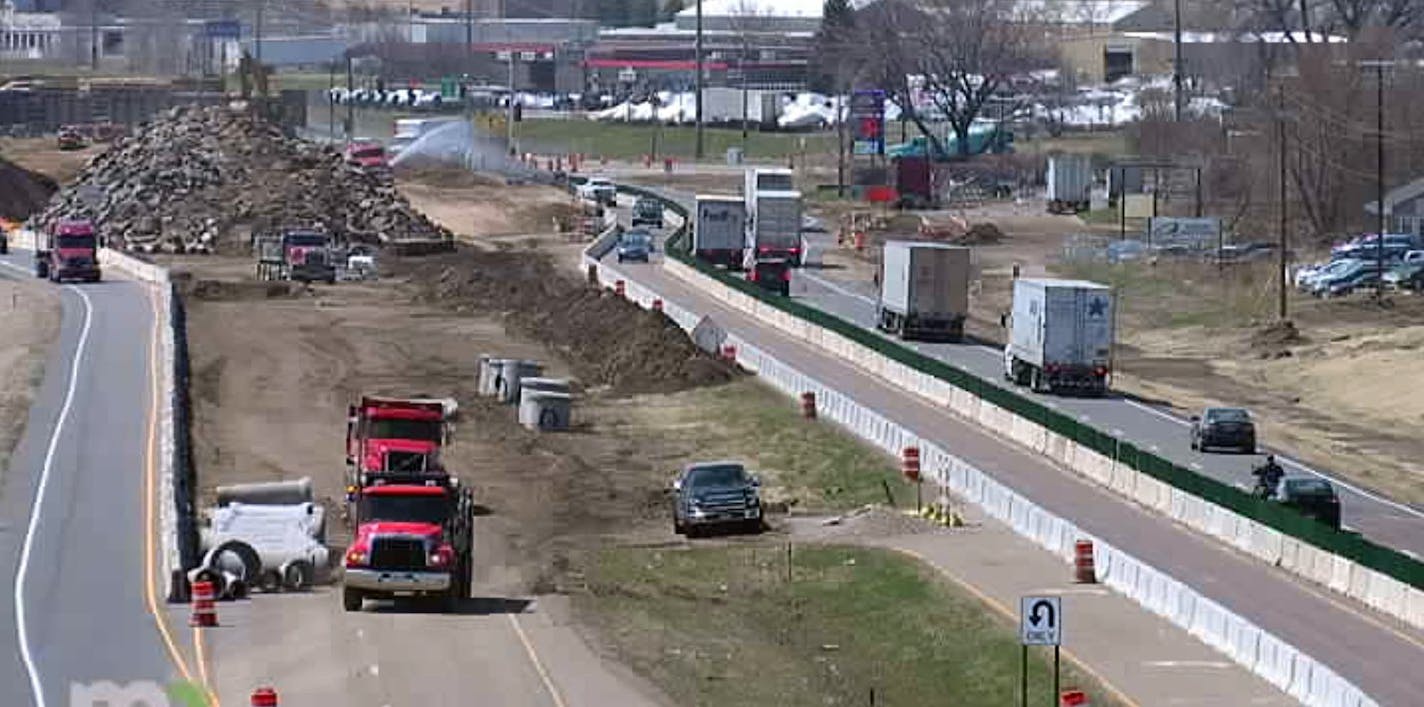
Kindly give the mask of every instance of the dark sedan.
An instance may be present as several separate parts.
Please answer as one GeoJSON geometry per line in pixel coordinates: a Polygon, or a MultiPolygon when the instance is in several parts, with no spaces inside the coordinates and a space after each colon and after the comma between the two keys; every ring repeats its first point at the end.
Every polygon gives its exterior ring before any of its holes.
{"type": "Polygon", "coordinates": [[[1211,449],[1229,449],[1248,454],[1256,454],[1256,431],[1250,415],[1244,408],[1206,408],[1201,415],[1192,417],[1191,437],[1190,444],[1192,449],[1205,452],[1211,449]]]}
{"type": "Polygon", "coordinates": [[[1282,478],[1274,495],[1274,500],[1334,529],[1339,529],[1341,521],[1341,509],[1338,497],[1331,483],[1321,478],[1297,476],[1282,478]]]}

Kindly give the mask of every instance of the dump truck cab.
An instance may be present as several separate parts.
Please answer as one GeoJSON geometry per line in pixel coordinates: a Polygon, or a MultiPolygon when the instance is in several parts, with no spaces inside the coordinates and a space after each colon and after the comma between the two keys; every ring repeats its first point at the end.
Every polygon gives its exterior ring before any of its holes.
{"type": "Polygon", "coordinates": [[[92,221],[81,219],[65,219],[55,223],[44,232],[43,245],[35,251],[35,275],[59,283],[68,280],[79,280],[97,283],[101,278],[101,271],[98,259],[98,241],[97,232],[92,221]]]}
{"type": "Polygon", "coordinates": [[[365,599],[439,597],[450,610],[469,594],[473,540],[474,496],[453,477],[444,474],[415,482],[401,474],[371,474],[366,487],[348,489],[348,499],[355,507],[356,531],[343,559],[342,600],[345,611],[360,611],[365,599]]]}
{"type": "Polygon", "coordinates": [[[282,233],[282,252],[289,280],[304,282],[324,281],[330,284],[335,282],[336,276],[335,264],[332,260],[330,236],[319,231],[292,229],[282,233]]]}

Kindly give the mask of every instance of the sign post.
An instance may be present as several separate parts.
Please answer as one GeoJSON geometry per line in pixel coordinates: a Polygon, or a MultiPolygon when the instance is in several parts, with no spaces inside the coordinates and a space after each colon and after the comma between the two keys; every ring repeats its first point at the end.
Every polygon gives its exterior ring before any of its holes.
{"type": "Polygon", "coordinates": [[[1060,651],[1063,617],[1060,596],[1023,596],[1020,603],[1021,672],[1020,691],[1020,705],[1024,707],[1028,706],[1028,646],[1039,645],[1050,645],[1054,647],[1053,683],[1054,687],[1053,692],[1055,704],[1059,690],[1060,664],[1060,651]]]}

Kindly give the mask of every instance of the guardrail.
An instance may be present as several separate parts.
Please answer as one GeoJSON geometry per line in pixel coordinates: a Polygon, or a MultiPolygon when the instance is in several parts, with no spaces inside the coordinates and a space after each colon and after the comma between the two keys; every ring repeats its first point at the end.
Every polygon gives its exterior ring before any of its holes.
{"type": "MultiPolygon", "coordinates": [[[[1351,597],[1417,627],[1424,628],[1424,562],[1351,533],[1334,530],[1281,505],[1267,501],[1173,463],[943,361],[933,359],[837,317],[773,294],[690,257],[686,224],[667,241],[665,266],[670,274],[686,279],[707,278],[694,285],[798,338],[880,373],[884,378],[998,432],[1123,495],[1286,570],[1351,597]]],[[[661,199],[669,209],[686,217],[686,209],[655,191],[629,187],[630,191],[661,199]]]]}
{"type": "MultiPolygon", "coordinates": [[[[659,300],[664,313],[706,350],[721,351],[723,343],[735,346],[737,363],[793,399],[808,391],[815,393],[819,417],[837,423],[887,453],[898,455],[907,445],[920,448],[924,479],[968,500],[1068,564],[1072,562],[1076,539],[1093,539],[1099,577],[1108,586],[1183,629],[1303,703],[1315,707],[1377,707],[1377,703],[1357,687],[1316,660],[1209,599],[1186,584],[1158,570],[1042,508],[926,438],[850,398],[831,385],[804,374],[736,334],[722,330],[710,318],[687,309],[610,267],[602,266],[591,248],[585,250],[584,263],[604,287],[622,280],[626,297],[649,309],[659,300]]],[[[669,207],[685,219],[672,238],[682,237],[689,226],[684,209],[669,207]]],[[[678,263],[665,260],[665,267],[678,267],[678,263]]]]}

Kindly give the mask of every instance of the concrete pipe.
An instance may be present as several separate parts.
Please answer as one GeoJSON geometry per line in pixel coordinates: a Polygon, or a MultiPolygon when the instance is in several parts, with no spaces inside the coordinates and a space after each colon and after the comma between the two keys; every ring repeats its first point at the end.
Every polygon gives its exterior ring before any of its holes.
{"type": "Polygon", "coordinates": [[[486,397],[494,397],[498,395],[500,374],[507,359],[481,356],[477,391],[479,395],[486,397]]]}
{"type": "Polygon", "coordinates": [[[513,404],[518,402],[521,379],[526,378],[537,377],[543,372],[543,366],[537,362],[524,360],[505,359],[500,367],[498,386],[498,398],[501,403],[513,404]]]}
{"type": "Polygon", "coordinates": [[[220,486],[216,489],[218,507],[226,506],[232,503],[243,503],[257,505],[287,505],[313,502],[312,482],[309,476],[294,480],[220,486]]]}
{"type": "Polygon", "coordinates": [[[519,423],[530,430],[551,431],[567,430],[571,422],[571,412],[572,396],[568,394],[548,391],[527,391],[519,407],[519,423]]]}
{"type": "Polygon", "coordinates": [[[520,400],[522,401],[524,395],[531,391],[550,392],[571,394],[571,382],[567,379],[559,378],[529,377],[520,380],[520,400]]]}
{"type": "Polygon", "coordinates": [[[247,597],[247,584],[245,580],[234,573],[223,571],[223,588],[217,595],[219,598],[231,600],[239,600],[247,597]]]}

